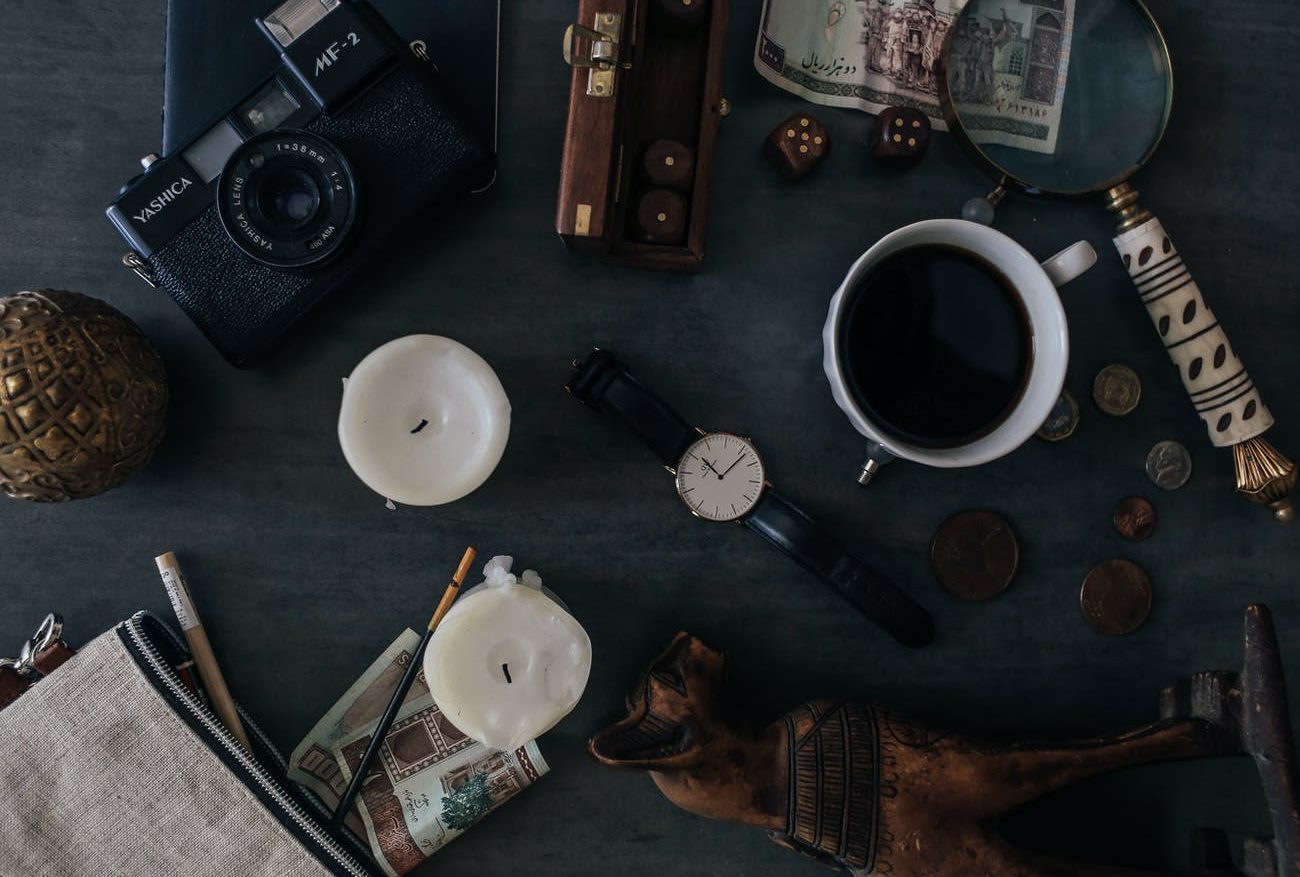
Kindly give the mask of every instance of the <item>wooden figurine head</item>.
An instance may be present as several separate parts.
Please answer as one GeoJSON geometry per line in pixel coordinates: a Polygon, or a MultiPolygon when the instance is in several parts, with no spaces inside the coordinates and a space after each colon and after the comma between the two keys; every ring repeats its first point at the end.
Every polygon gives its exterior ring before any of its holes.
{"type": "Polygon", "coordinates": [[[824,702],[808,703],[762,729],[749,729],[727,708],[724,693],[725,655],[684,631],[656,658],[627,699],[629,716],[589,740],[589,753],[604,765],[650,771],[653,781],[674,804],[697,814],[766,828],[773,840],[830,864],[862,869],[876,862],[875,847],[879,839],[876,797],[879,793],[880,766],[870,753],[860,755],[856,765],[849,752],[863,747],[858,732],[869,725],[866,707],[824,702]]]}
{"type": "MultiPolygon", "coordinates": [[[[723,697],[725,656],[687,633],[679,633],[645,672],[627,699],[628,717],[589,740],[589,751],[596,760],[608,766],[648,770],[663,793],[679,806],[702,815],[741,821],[760,803],[751,800],[753,792],[745,775],[751,753],[748,738],[726,712],[723,697]],[[697,779],[707,778],[702,786],[697,779]]],[[[774,797],[784,791],[774,788],[767,790],[774,797]]]]}

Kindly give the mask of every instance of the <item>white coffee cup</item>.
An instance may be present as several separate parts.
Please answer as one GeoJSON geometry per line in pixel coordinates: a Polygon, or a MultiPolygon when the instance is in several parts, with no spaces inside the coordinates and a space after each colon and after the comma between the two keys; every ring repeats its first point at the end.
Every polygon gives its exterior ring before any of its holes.
{"type": "Polygon", "coordinates": [[[1076,242],[1041,264],[1013,239],[989,227],[962,219],[933,219],[906,226],[883,237],[855,262],[831,301],[823,333],[824,369],[835,400],[854,426],[870,442],[868,456],[857,478],[865,486],[883,463],[899,458],[940,468],[968,467],[992,461],[1019,447],[1039,429],[1060,396],[1066,374],[1069,351],[1068,326],[1057,288],[1080,276],[1097,261],[1095,250],[1085,241],[1076,242]],[[903,249],[926,245],[939,245],[967,252],[994,267],[1005,277],[1027,316],[1031,363],[1027,380],[1013,409],[994,428],[965,445],[937,448],[911,445],[872,421],[848,390],[839,343],[840,321],[844,319],[850,291],[884,258],[903,249]]]}

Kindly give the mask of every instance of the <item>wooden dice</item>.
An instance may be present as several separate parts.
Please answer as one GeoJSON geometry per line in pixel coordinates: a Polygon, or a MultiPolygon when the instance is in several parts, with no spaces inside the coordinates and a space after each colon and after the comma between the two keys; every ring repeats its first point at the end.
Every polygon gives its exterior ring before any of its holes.
{"type": "Polygon", "coordinates": [[[688,207],[685,198],[677,192],[662,188],[646,190],[641,196],[637,206],[637,226],[643,240],[648,243],[667,245],[679,244],[683,241],[686,227],[688,207]]]}
{"type": "Polygon", "coordinates": [[[930,140],[931,122],[924,112],[910,107],[888,107],[877,114],[872,131],[870,151],[873,158],[884,165],[901,168],[909,167],[917,163],[925,156],[930,140]]]}
{"type": "Polygon", "coordinates": [[[694,152],[677,141],[666,139],[653,141],[643,155],[643,175],[653,186],[684,190],[689,189],[694,175],[694,152]]]}
{"type": "Polygon", "coordinates": [[[644,243],[674,246],[684,242],[689,210],[688,201],[681,192],[689,192],[694,176],[694,152],[681,143],[670,139],[660,139],[651,143],[644,152],[642,160],[642,177],[650,186],[637,197],[635,229],[639,238],[644,243]]]}
{"type": "Polygon", "coordinates": [[[764,154],[785,177],[792,180],[804,177],[819,165],[830,153],[831,145],[829,136],[823,125],[811,115],[803,113],[794,115],[777,126],[767,137],[764,147],[764,154]]]}

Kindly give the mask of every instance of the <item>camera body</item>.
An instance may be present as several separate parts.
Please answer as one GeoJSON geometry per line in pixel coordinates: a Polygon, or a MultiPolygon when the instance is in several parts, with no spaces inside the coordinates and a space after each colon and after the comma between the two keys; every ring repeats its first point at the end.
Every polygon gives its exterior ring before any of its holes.
{"type": "Polygon", "coordinates": [[[169,293],[226,358],[239,367],[251,365],[268,353],[284,332],[315,303],[353,277],[393,241],[415,215],[448,198],[468,191],[489,165],[490,157],[438,93],[435,76],[368,4],[346,0],[288,0],[257,24],[281,53],[281,66],[243,101],[187,146],[147,165],[145,172],[128,183],[106,212],[132,248],[123,261],[145,280],[169,293]]]}

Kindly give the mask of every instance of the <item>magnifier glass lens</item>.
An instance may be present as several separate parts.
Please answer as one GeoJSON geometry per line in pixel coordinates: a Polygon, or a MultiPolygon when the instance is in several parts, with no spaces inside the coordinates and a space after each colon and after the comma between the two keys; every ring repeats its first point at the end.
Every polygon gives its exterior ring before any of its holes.
{"type": "Polygon", "coordinates": [[[1151,19],[1135,0],[1078,0],[1042,0],[1031,5],[1020,0],[970,0],[954,25],[945,70],[954,115],[964,133],[991,164],[1032,189],[1058,193],[1079,193],[1097,190],[1125,178],[1152,153],[1162,135],[1172,96],[1172,77],[1163,41],[1151,19]]]}

